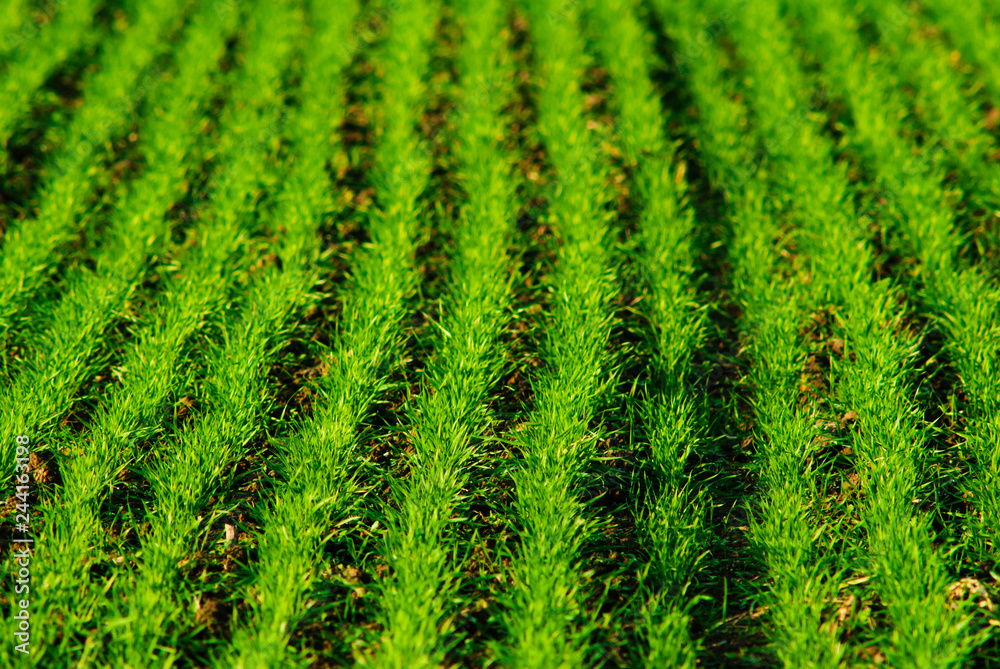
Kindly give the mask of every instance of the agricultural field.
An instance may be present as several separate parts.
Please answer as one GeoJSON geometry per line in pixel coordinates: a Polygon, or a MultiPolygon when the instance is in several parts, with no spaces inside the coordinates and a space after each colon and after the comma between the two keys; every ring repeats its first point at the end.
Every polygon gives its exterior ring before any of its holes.
{"type": "Polygon", "coordinates": [[[2,0],[0,33],[0,667],[244,668],[355,666],[385,668],[1000,667],[1000,0],[2,0]]]}

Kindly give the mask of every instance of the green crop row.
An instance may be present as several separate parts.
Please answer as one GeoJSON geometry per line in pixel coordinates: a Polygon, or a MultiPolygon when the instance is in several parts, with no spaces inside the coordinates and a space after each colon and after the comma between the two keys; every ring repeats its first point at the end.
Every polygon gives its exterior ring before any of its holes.
{"type": "Polygon", "coordinates": [[[443,664],[446,652],[461,640],[455,637],[453,604],[462,581],[459,548],[452,537],[465,535],[454,518],[468,480],[469,465],[479,455],[489,419],[486,401],[498,380],[505,358],[498,340],[510,312],[510,261],[506,253],[517,210],[510,161],[500,146],[505,129],[500,114],[513,82],[502,29],[507,12],[500,0],[462,3],[459,18],[464,29],[459,64],[461,87],[455,152],[459,161],[457,172],[466,196],[456,228],[448,287],[433,343],[434,353],[422,375],[421,391],[407,406],[406,419],[413,449],[407,458],[408,476],[392,482],[392,506],[387,512],[387,525],[381,551],[392,573],[378,591],[384,640],[374,656],[375,667],[431,667],[443,664]]]}
{"type": "Polygon", "coordinates": [[[701,342],[706,311],[697,304],[692,278],[693,211],[684,205],[685,187],[672,144],[665,135],[662,109],[649,74],[653,58],[648,34],[636,17],[630,0],[590,3],[591,31],[598,35],[598,47],[609,70],[618,110],[618,126],[629,165],[635,170],[636,202],[642,212],[639,224],[639,268],[650,294],[643,311],[653,331],[648,336],[650,355],[648,390],[642,400],[642,415],[648,442],[646,495],[636,510],[649,561],[649,573],[639,634],[649,644],[645,666],[694,667],[697,649],[690,634],[685,593],[707,542],[704,524],[709,501],[685,476],[685,464],[697,445],[701,428],[688,383],[692,355],[701,342]]]}
{"type": "Polygon", "coordinates": [[[610,335],[612,283],[610,274],[608,169],[594,149],[585,116],[580,81],[586,63],[583,40],[578,30],[579,8],[573,3],[539,0],[528,3],[528,20],[538,77],[536,81],[538,130],[558,182],[548,202],[547,220],[559,242],[555,264],[550,273],[550,306],[541,353],[545,366],[532,380],[535,404],[522,431],[513,439],[521,457],[513,475],[516,493],[513,511],[521,544],[506,575],[512,582],[503,622],[508,634],[500,651],[500,663],[513,667],[583,667],[589,652],[586,642],[589,627],[583,604],[588,573],[581,573],[580,552],[597,527],[581,498],[588,466],[595,456],[595,440],[602,432],[592,428],[601,395],[613,387],[613,374],[606,346],[610,335]]]}

